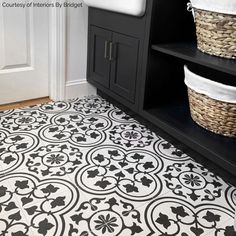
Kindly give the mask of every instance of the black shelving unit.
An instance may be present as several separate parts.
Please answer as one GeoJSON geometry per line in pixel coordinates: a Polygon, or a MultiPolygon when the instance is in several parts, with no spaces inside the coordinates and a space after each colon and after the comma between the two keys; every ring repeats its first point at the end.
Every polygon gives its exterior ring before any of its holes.
{"type": "MultiPolygon", "coordinates": [[[[197,47],[196,43],[190,42],[178,42],[176,43],[172,43],[162,44],[152,45],[152,49],[157,51],[160,52],[180,58],[184,60],[199,64],[217,70],[234,75],[235,77],[236,75],[236,60],[228,60],[219,57],[213,56],[203,53],[197,49],[197,47]]],[[[236,76],[235,79],[236,81],[236,76]]]]}
{"type": "Polygon", "coordinates": [[[236,139],[214,134],[197,125],[191,118],[188,101],[187,88],[184,83],[184,64],[194,67],[204,75],[210,78],[227,84],[236,86],[236,60],[230,60],[208,55],[198,50],[196,44],[195,28],[192,15],[186,9],[187,0],[176,1],[174,0],[159,0],[153,14],[151,41],[148,57],[147,70],[147,79],[143,83],[141,87],[140,108],[140,114],[148,120],[208,159],[225,169],[236,177],[236,139]],[[165,9],[168,4],[169,10],[165,9]]]}

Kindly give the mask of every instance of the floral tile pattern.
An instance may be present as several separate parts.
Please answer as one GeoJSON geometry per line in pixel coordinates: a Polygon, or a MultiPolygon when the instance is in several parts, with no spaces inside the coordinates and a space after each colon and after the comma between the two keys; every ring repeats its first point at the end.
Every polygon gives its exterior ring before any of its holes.
{"type": "Polygon", "coordinates": [[[128,148],[133,148],[149,146],[152,142],[154,138],[151,134],[151,131],[147,130],[145,127],[140,124],[136,123],[132,122],[134,123],[116,125],[109,131],[110,135],[110,138],[113,142],[115,144],[127,147],[128,148]]]}
{"type": "Polygon", "coordinates": [[[70,182],[63,179],[45,179],[41,181],[34,176],[23,173],[19,173],[17,174],[12,174],[4,176],[0,181],[0,209],[1,213],[0,226],[0,235],[59,235],[65,229],[65,223],[62,219],[61,216],[71,209],[72,209],[79,199],[79,193],[76,187],[71,184],[70,182]]]}
{"type": "Polygon", "coordinates": [[[163,164],[161,160],[151,152],[140,149],[133,149],[131,152],[119,147],[114,148],[114,146],[102,146],[91,150],[87,156],[88,165],[87,165],[79,171],[76,177],[77,185],[82,187],[85,191],[96,194],[107,194],[114,191],[121,195],[125,198],[132,199],[139,201],[143,201],[152,198],[160,193],[162,189],[162,184],[158,176],[158,174],[162,168],[163,164]]]}
{"type": "Polygon", "coordinates": [[[81,204],[78,208],[75,213],[70,216],[70,220],[73,226],[70,230],[71,234],[75,233],[77,236],[79,232],[83,230],[82,235],[100,235],[122,235],[121,233],[127,232],[127,235],[143,235],[144,228],[142,228],[144,221],[141,220],[141,216],[139,211],[135,209],[134,203],[128,202],[116,197],[95,197],[89,198],[81,204]],[[87,221],[87,227],[80,227],[83,221],[87,221]]]}
{"type": "Polygon", "coordinates": [[[232,213],[225,208],[224,207],[212,204],[203,204],[194,206],[188,202],[179,199],[174,197],[164,197],[156,200],[149,205],[146,210],[147,222],[152,231],[151,235],[155,234],[160,235],[179,235],[183,236],[192,235],[233,235],[233,225],[230,225],[229,220],[232,224],[234,220],[231,220],[232,213]]]}
{"type": "Polygon", "coordinates": [[[82,164],[83,158],[83,154],[81,153],[79,148],[73,145],[69,144],[49,144],[45,146],[40,146],[39,148],[34,150],[34,152],[29,153],[25,156],[27,159],[26,165],[29,171],[36,173],[37,175],[48,176],[64,176],[68,174],[72,173],[76,170],[78,166],[82,164]]]}
{"type": "Polygon", "coordinates": [[[92,96],[81,99],[74,99],[67,102],[58,102],[27,108],[0,112],[0,236],[140,236],[235,236],[234,221],[234,214],[236,202],[236,188],[211,172],[205,167],[196,162],[190,157],[105,100],[97,96],[92,96]]]}
{"type": "Polygon", "coordinates": [[[195,162],[191,161],[187,161],[183,163],[174,163],[166,167],[165,172],[163,176],[165,180],[166,186],[169,189],[177,196],[177,195],[183,198],[183,199],[190,200],[194,202],[203,203],[207,201],[212,202],[219,198],[224,197],[223,193],[227,190],[228,185],[224,183],[221,179],[214,174],[209,172],[208,170],[201,165],[195,162]]]}

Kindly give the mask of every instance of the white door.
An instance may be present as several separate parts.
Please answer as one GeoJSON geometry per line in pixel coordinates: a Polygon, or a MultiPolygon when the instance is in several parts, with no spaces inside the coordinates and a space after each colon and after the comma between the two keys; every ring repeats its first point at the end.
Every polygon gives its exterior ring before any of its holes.
{"type": "MultiPolygon", "coordinates": [[[[48,64],[49,26],[49,8],[43,7],[18,7],[10,4],[19,3],[25,3],[30,1],[25,0],[21,1],[11,0],[0,0],[0,82],[0,104],[3,104],[37,98],[44,97],[49,95],[48,86],[49,68],[48,64]]],[[[45,2],[45,0],[38,0],[37,2],[45,2]]]]}

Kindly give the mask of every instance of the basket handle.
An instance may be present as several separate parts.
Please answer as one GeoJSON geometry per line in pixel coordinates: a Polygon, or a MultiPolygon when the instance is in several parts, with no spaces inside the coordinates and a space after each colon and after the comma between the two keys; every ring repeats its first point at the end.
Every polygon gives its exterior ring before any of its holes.
{"type": "Polygon", "coordinates": [[[192,12],[194,20],[195,23],[195,15],[193,6],[192,6],[191,2],[188,2],[187,5],[187,11],[192,12]]]}
{"type": "Polygon", "coordinates": [[[193,9],[191,2],[188,2],[187,5],[187,11],[191,12],[193,9]]]}

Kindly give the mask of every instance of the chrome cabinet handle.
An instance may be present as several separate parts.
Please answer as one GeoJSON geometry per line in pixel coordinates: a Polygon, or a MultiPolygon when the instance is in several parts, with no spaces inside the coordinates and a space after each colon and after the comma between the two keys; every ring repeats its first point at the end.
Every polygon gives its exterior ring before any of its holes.
{"type": "Polygon", "coordinates": [[[113,44],[114,43],[110,42],[110,48],[109,57],[109,61],[112,61],[113,59],[113,44]]]}
{"type": "Polygon", "coordinates": [[[109,43],[106,39],[105,43],[105,47],[104,58],[107,59],[108,43],[109,43]]]}

